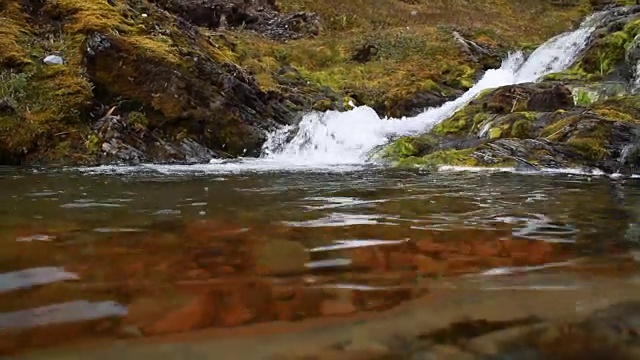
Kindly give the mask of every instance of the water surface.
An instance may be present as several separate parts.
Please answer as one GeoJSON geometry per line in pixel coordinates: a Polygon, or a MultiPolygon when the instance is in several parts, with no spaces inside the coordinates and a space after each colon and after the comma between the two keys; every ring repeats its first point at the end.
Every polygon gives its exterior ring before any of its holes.
{"type": "MultiPolygon", "coordinates": [[[[386,310],[429,293],[430,280],[463,276],[501,279],[505,276],[563,269],[576,272],[577,263],[599,273],[632,274],[634,253],[639,240],[640,180],[569,174],[519,174],[503,172],[444,172],[404,171],[375,168],[326,172],[314,171],[231,172],[207,171],[207,167],[149,167],[125,171],[108,169],[4,169],[0,171],[0,303],[0,349],[5,354],[93,338],[119,339],[163,335],[213,328],[229,328],[278,321],[292,321],[386,310]]],[[[515,284],[495,283],[488,288],[514,287],[553,291],[572,284],[537,284],[522,278],[515,284]]]]}

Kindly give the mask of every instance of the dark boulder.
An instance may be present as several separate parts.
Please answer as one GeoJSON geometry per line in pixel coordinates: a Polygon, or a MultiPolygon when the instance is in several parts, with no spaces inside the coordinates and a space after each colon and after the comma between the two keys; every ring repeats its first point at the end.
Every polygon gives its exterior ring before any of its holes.
{"type": "Polygon", "coordinates": [[[300,12],[288,14],[281,14],[274,0],[153,0],[157,5],[195,25],[212,29],[242,29],[255,31],[270,38],[279,40],[294,39],[306,36],[314,36],[320,33],[320,23],[319,18],[315,13],[300,12]]]}

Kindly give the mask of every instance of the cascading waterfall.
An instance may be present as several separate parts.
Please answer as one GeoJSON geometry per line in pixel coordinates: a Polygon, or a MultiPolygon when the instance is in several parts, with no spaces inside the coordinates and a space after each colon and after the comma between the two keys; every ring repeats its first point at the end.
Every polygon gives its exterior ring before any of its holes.
{"type": "Polygon", "coordinates": [[[558,35],[536,49],[526,60],[522,52],[511,53],[503,62],[500,68],[487,71],[484,75],[474,86],[461,96],[438,107],[430,108],[416,116],[396,119],[390,118],[380,118],[371,107],[361,106],[345,112],[332,111],[307,114],[295,128],[286,127],[272,133],[263,148],[263,157],[257,160],[269,167],[318,167],[366,163],[371,150],[388,142],[390,137],[413,134],[426,131],[449,116],[469,102],[483,90],[513,84],[538,81],[543,75],[564,70],[572,64],[577,54],[583,49],[604,13],[597,13],[585,19],[577,30],[558,35]],[[296,131],[292,138],[292,131],[296,131]]]}

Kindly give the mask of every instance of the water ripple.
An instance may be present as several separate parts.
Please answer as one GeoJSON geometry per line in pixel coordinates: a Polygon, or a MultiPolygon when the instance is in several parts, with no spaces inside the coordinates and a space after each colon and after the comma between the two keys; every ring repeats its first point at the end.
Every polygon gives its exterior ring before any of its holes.
{"type": "Polygon", "coordinates": [[[4,313],[0,313],[0,330],[14,330],[27,329],[39,326],[91,320],[112,317],[121,317],[127,315],[127,308],[113,301],[91,302],[81,300],[39,307],[30,309],[4,313]]]}
{"type": "Polygon", "coordinates": [[[39,267],[5,273],[0,274],[0,293],[5,292],[28,288],[40,285],[62,281],[73,280],[79,280],[78,276],[59,267],[39,267]]]}

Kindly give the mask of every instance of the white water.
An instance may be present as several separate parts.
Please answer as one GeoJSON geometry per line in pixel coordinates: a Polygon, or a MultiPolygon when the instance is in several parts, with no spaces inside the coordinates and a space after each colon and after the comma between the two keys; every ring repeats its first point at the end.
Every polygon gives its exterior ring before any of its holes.
{"type": "MultiPolygon", "coordinates": [[[[390,138],[424,132],[453,114],[469,102],[483,90],[507,85],[538,81],[543,75],[564,70],[572,64],[577,54],[583,49],[604,13],[598,13],[586,18],[577,30],[565,33],[552,38],[537,49],[526,60],[522,52],[511,53],[503,62],[499,69],[488,70],[476,84],[460,97],[441,106],[427,109],[416,117],[394,118],[380,118],[371,107],[361,106],[345,112],[329,111],[322,113],[315,112],[305,115],[297,127],[284,127],[271,134],[263,147],[263,155],[259,158],[244,158],[230,161],[216,159],[205,165],[168,166],[164,165],[144,165],[158,171],[177,172],[203,172],[220,173],[254,171],[303,170],[347,171],[361,168],[372,164],[369,160],[371,150],[388,142],[390,138]],[[290,141],[292,131],[297,131],[290,141]]],[[[88,171],[125,172],[134,170],[127,167],[101,167],[99,170],[95,168],[88,171]]]]}

